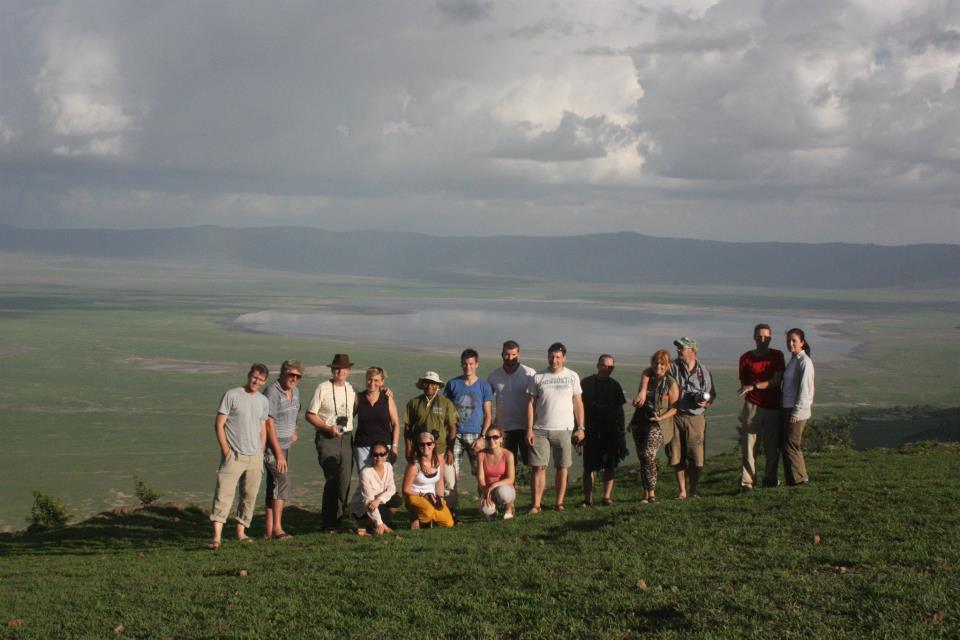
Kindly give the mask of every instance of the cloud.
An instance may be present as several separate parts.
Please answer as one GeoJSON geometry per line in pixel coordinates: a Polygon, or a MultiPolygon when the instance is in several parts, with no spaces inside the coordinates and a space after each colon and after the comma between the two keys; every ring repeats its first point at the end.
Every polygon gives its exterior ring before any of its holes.
{"type": "Polygon", "coordinates": [[[620,229],[722,239],[836,239],[883,242],[960,240],[958,207],[960,7],[949,0],[812,0],[804,3],[752,0],[621,0],[592,4],[522,0],[360,4],[345,0],[285,3],[282,7],[225,2],[139,4],[53,1],[15,4],[0,24],[0,221],[39,226],[165,226],[211,222],[226,224],[302,224],[333,228],[421,229],[439,233],[571,233],[620,229]]]}
{"type": "Polygon", "coordinates": [[[489,0],[437,0],[437,7],[444,16],[452,22],[469,23],[490,18],[492,14],[493,6],[493,2],[489,0]]]}

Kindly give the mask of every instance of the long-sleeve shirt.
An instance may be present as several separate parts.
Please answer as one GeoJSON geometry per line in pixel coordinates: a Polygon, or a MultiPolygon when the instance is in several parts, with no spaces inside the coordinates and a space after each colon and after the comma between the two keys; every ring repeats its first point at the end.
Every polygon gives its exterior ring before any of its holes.
{"type": "Polygon", "coordinates": [[[353,497],[351,509],[352,513],[359,516],[365,514],[376,524],[382,524],[382,519],[378,509],[370,511],[367,506],[375,500],[379,500],[381,504],[385,503],[396,494],[396,488],[393,470],[391,463],[384,463],[384,473],[382,478],[374,467],[364,467],[360,473],[360,484],[353,497]]]}
{"type": "Polygon", "coordinates": [[[815,389],[814,380],[814,366],[812,360],[802,351],[797,354],[793,355],[787,363],[783,374],[782,405],[784,409],[792,409],[792,416],[800,420],[805,420],[811,417],[815,389]]]}

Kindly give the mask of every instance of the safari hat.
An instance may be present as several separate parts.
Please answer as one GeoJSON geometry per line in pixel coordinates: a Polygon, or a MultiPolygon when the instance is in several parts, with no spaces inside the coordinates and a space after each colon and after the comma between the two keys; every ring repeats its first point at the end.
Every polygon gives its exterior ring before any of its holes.
{"type": "Polygon", "coordinates": [[[338,368],[352,368],[354,365],[354,363],[350,361],[348,354],[343,353],[339,353],[334,356],[333,360],[329,366],[331,369],[338,368]]]}
{"type": "Polygon", "coordinates": [[[441,386],[444,384],[440,376],[437,372],[433,371],[427,371],[417,379],[416,387],[422,390],[424,382],[429,382],[437,384],[441,386]]]}

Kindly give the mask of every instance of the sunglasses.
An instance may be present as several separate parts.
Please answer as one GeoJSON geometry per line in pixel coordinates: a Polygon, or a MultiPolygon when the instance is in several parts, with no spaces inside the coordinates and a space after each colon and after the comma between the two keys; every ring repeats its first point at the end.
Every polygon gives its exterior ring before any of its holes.
{"type": "Polygon", "coordinates": [[[388,455],[385,451],[383,452],[376,452],[371,454],[372,457],[377,458],[385,457],[388,455]]]}
{"type": "Polygon", "coordinates": [[[424,441],[420,441],[422,442],[417,442],[418,446],[432,446],[436,444],[434,442],[424,441]]]}
{"type": "Polygon", "coordinates": [[[491,435],[489,436],[485,436],[490,440],[498,440],[502,437],[499,435],[491,435]]]}
{"type": "Polygon", "coordinates": [[[303,377],[302,374],[294,373],[286,373],[285,375],[290,378],[296,379],[300,379],[303,377]]]}

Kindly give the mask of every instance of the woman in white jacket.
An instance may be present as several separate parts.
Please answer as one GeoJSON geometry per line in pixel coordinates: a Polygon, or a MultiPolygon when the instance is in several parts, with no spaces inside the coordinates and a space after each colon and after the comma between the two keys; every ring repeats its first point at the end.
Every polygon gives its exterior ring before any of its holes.
{"type": "Polygon", "coordinates": [[[787,333],[787,348],[791,355],[783,374],[782,395],[783,418],[781,440],[786,484],[791,485],[807,485],[809,481],[802,450],[802,437],[805,426],[810,417],[814,396],[814,365],[810,357],[811,349],[802,329],[792,328],[787,333]]]}

